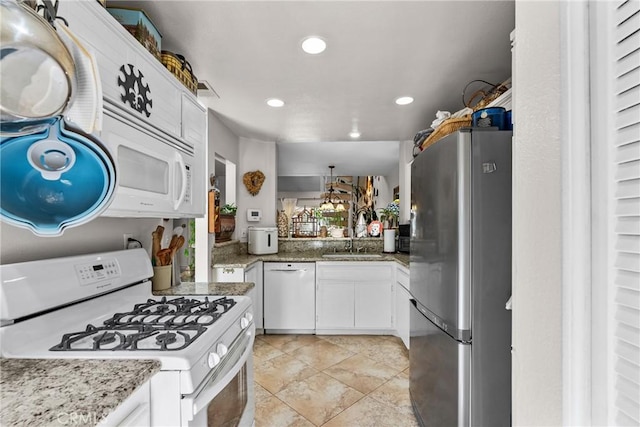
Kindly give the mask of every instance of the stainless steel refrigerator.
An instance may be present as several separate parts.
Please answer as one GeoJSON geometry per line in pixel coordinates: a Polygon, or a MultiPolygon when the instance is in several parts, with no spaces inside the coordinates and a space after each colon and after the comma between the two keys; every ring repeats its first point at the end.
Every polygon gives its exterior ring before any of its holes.
{"type": "Polygon", "coordinates": [[[511,400],[511,314],[504,307],[511,294],[511,131],[500,131],[489,128],[472,128],[458,131],[440,140],[420,153],[412,162],[411,193],[410,287],[412,296],[410,326],[410,391],[414,412],[423,426],[510,426],[511,400]]]}

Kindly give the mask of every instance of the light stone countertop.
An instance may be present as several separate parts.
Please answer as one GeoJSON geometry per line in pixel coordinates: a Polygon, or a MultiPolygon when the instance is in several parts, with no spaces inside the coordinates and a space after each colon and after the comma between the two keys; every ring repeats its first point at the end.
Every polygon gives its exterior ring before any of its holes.
{"type": "Polygon", "coordinates": [[[185,282],[165,290],[156,290],[152,293],[157,296],[171,296],[194,295],[230,296],[241,296],[246,295],[255,287],[255,283],[249,282],[223,283],[185,282]]]}
{"type": "Polygon", "coordinates": [[[61,426],[65,425],[84,426],[94,425],[99,422],[122,403],[141,385],[151,378],[160,368],[160,362],[156,360],[126,360],[48,359],[4,359],[0,360],[0,426],[61,426]]]}
{"type": "Polygon", "coordinates": [[[242,254],[232,255],[228,255],[218,258],[214,258],[212,266],[215,268],[245,268],[258,261],[269,262],[305,262],[328,261],[345,261],[368,262],[394,261],[406,267],[409,267],[409,255],[402,253],[380,253],[381,257],[367,258],[360,258],[350,257],[345,253],[346,257],[326,258],[322,256],[325,253],[331,253],[333,252],[313,251],[303,251],[299,252],[280,252],[276,254],[260,255],[242,254]]]}

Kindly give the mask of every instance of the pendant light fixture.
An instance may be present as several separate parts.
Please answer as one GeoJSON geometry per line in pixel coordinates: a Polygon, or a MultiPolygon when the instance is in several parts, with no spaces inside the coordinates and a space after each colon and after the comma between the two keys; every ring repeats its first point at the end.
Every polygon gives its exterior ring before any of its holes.
{"type": "Polygon", "coordinates": [[[334,211],[344,211],[345,209],[343,204],[339,200],[334,204],[333,198],[333,194],[335,191],[333,187],[333,177],[332,173],[335,166],[333,165],[329,165],[331,175],[330,182],[330,188],[328,189],[324,199],[320,206],[320,210],[334,211]]]}

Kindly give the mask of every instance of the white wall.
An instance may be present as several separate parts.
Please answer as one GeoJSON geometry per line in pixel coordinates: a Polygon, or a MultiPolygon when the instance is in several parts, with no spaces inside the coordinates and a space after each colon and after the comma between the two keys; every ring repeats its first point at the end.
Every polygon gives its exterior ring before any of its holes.
{"type": "Polygon", "coordinates": [[[225,126],[217,115],[212,110],[208,110],[208,119],[209,141],[210,147],[208,160],[210,165],[214,165],[215,154],[218,154],[225,159],[238,165],[239,161],[239,139],[229,128],[225,126]]]}
{"type": "Polygon", "coordinates": [[[411,163],[413,160],[413,149],[414,143],[410,140],[405,141],[401,141],[399,145],[399,175],[400,197],[400,210],[399,223],[404,224],[408,223],[410,219],[411,195],[411,163]]]}
{"type": "Polygon", "coordinates": [[[236,239],[246,241],[246,230],[248,226],[276,226],[276,211],[280,204],[276,207],[277,184],[276,143],[272,142],[261,141],[241,137],[239,147],[239,157],[237,173],[237,203],[238,209],[236,219],[236,239]],[[243,175],[247,172],[255,171],[260,170],[265,176],[265,180],[259,193],[253,197],[248,191],[243,183],[243,175]],[[247,223],[246,218],[246,212],[247,208],[258,208],[262,210],[262,220],[258,222],[247,223]]]}
{"type": "MultiPolygon", "coordinates": [[[[172,230],[171,225],[165,224],[159,219],[128,219],[100,217],[86,224],[66,230],[61,237],[39,237],[27,230],[3,223],[0,226],[0,262],[4,264],[75,255],[123,249],[123,233],[131,233],[135,239],[140,240],[146,250],[150,253],[151,241],[151,234],[155,229],[157,225],[162,223],[166,228],[166,234],[170,234],[172,230]]],[[[168,247],[168,242],[164,245],[168,247]]]]}
{"type": "Polygon", "coordinates": [[[513,71],[514,89],[515,135],[513,157],[513,268],[513,425],[522,426],[562,425],[562,267],[561,152],[560,21],[560,2],[516,1],[515,61],[513,71]]]}

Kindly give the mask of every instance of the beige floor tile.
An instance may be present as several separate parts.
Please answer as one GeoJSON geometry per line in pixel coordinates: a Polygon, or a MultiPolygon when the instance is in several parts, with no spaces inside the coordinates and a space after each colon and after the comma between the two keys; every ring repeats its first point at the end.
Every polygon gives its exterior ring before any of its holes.
{"type": "Polygon", "coordinates": [[[320,340],[314,335],[307,335],[303,334],[299,335],[293,334],[280,334],[282,335],[274,334],[261,335],[260,340],[280,350],[285,352],[294,350],[305,345],[311,344],[320,340]]]}
{"type": "Polygon", "coordinates": [[[282,427],[286,426],[299,427],[313,427],[313,424],[307,420],[276,397],[271,395],[267,398],[256,402],[255,423],[255,427],[282,427]]]}
{"type": "Polygon", "coordinates": [[[384,403],[394,407],[405,414],[413,416],[413,411],[410,398],[409,389],[409,379],[402,373],[394,377],[372,392],[368,396],[382,403],[384,403]]]}
{"type": "Polygon", "coordinates": [[[256,402],[267,399],[268,398],[273,396],[272,394],[257,383],[254,380],[254,392],[256,402]]]}
{"type": "Polygon", "coordinates": [[[317,370],[298,360],[286,354],[266,360],[262,360],[258,359],[254,367],[254,373],[255,381],[271,393],[276,393],[281,390],[291,382],[300,380],[316,374],[317,370]]]}
{"type": "Polygon", "coordinates": [[[260,339],[256,339],[253,348],[253,354],[255,359],[268,360],[273,358],[284,354],[282,351],[271,345],[267,342],[260,339]]]}
{"type": "Polygon", "coordinates": [[[366,349],[361,353],[374,360],[398,368],[398,370],[403,370],[409,367],[409,354],[404,345],[400,343],[381,340],[376,347],[366,349]]]}
{"type": "Polygon", "coordinates": [[[323,372],[365,394],[372,391],[386,382],[398,373],[397,369],[377,362],[361,354],[358,354],[343,361],[324,370],[323,372]]]}
{"type": "Polygon", "coordinates": [[[319,370],[322,370],[336,364],[349,357],[355,354],[343,348],[328,342],[321,340],[316,343],[302,347],[301,347],[289,353],[293,357],[319,370]]]}
{"type": "Polygon", "coordinates": [[[314,335],[296,335],[294,339],[283,344],[280,348],[280,350],[286,353],[290,353],[302,347],[309,345],[314,344],[322,340],[314,335]]]}
{"type": "Polygon", "coordinates": [[[323,425],[323,427],[409,427],[419,426],[414,416],[410,416],[386,404],[380,402],[366,395],[365,397],[323,425]]]}
{"type": "Polygon", "coordinates": [[[303,380],[292,383],[275,395],[280,399],[317,426],[321,425],[350,406],[361,398],[363,394],[356,390],[338,381],[323,373],[318,374],[303,380]]]}
{"type": "Polygon", "coordinates": [[[361,353],[369,351],[373,351],[382,343],[389,343],[389,340],[382,336],[356,335],[321,335],[319,338],[344,348],[355,353],[361,353]]]}

